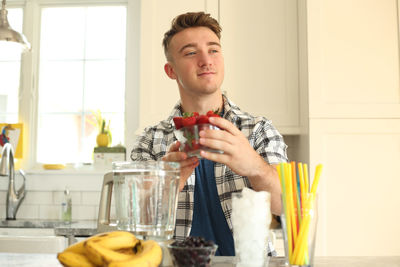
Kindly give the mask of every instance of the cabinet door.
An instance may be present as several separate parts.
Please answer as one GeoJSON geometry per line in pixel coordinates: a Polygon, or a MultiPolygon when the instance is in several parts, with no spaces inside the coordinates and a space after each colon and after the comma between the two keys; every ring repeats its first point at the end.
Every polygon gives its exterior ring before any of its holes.
{"type": "Polygon", "coordinates": [[[220,21],[222,28],[222,42],[225,61],[225,78],[222,88],[234,102],[243,110],[256,115],[261,115],[271,119],[276,127],[283,133],[292,133],[287,130],[298,126],[299,120],[298,46],[297,19],[297,0],[251,0],[247,1],[231,0],[220,0],[220,21]]]}
{"type": "Polygon", "coordinates": [[[320,163],[324,164],[320,182],[318,188],[319,198],[319,214],[316,249],[317,255],[332,256],[382,256],[399,255],[400,249],[398,239],[400,235],[399,220],[400,195],[398,191],[400,184],[399,174],[400,170],[400,119],[311,119],[310,124],[311,139],[310,144],[311,166],[310,177],[314,177],[315,166],[320,163]]]}
{"type": "Polygon", "coordinates": [[[167,117],[175,104],[179,99],[179,95],[176,81],[168,78],[164,71],[164,65],[166,61],[163,50],[162,41],[164,34],[170,27],[172,19],[178,15],[187,12],[207,11],[208,8],[212,8],[212,14],[217,13],[215,9],[215,3],[204,0],[171,0],[167,1],[161,0],[147,0],[141,2],[141,31],[140,36],[141,40],[140,47],[141,51],[140,60],[140,124],[139,128],[141,129],[146,126],[155,124],[167,117]]]}
{"type": "Polygon", "coordinates": [[[317,118],[400,118],[400,68],[399,53],[400,45],[399,38],[400,28],[399,13],[400,9],[399,0],[370,1],[358,0],[352,0],[350,5],[348,0],[328,0],[324,1],[308,1],[308,45],[309,77],[310,107],[310,117],[317,118]]]}

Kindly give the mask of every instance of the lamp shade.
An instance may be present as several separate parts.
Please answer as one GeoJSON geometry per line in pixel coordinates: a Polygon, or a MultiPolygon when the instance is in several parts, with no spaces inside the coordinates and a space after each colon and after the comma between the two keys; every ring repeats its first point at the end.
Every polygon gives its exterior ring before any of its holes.
{"type": "Polygon", "coordinates": [[[30,45],[25,36],[22,34],[12,29],[9,24],[7,16],[8,12],[5,8],[5,0],[3,0],[2,3],[2,8],[0,11],[0,44],[4,42],[12,44],[13,43],[21,46],[22,52],[25,52],[30,50],[30,45]]]}

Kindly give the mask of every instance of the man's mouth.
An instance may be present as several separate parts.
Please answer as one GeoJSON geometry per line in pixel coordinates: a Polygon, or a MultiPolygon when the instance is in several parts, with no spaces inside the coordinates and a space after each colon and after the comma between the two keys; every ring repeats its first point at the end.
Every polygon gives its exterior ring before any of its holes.
{"type": "Polygon", "coordinates": [[[198,76],[203,76],[212,75],[216,73],[214,72],[201,72],[203,73],[199,73],[198,76]]]}

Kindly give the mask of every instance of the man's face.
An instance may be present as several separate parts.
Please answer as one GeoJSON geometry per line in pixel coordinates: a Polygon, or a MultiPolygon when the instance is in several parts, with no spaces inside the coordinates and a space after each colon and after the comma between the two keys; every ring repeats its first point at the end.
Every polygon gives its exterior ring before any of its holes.
{"type": "Polygon", "coordinates": [[[180,91],[187,95],[200,95],[213,93],[220,89],[224,76],[224,62],[219,39],[213,31],[205,27],[195,27],[186,29],[176,34],[171,40],[169,50],[171,61],[167,63],[165,70],[170,78],[177,80],[180,91]]]}

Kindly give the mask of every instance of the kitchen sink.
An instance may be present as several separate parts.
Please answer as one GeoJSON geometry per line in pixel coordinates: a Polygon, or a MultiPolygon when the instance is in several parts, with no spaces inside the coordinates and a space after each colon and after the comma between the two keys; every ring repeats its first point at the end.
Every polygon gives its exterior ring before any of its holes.
{"type": "Polygon", "coordinates": [[[66,248],[68,243],[66,238],[63,236],[56,236],[53,228],[57,226],[62,226],[63,222],[59,221],[29,220],[5,220],[0,222],[0,252],[23,253],[56,253],[60,252],[66,248]]]}
{"type": "Polygon", "coordinates": [[[67,226],[71,224],[71,222],[66,222],[58,220],[4,220],[0,221],[0,228],[49,228],[54,229],[52,228],[63,226],[67,226]]]}

